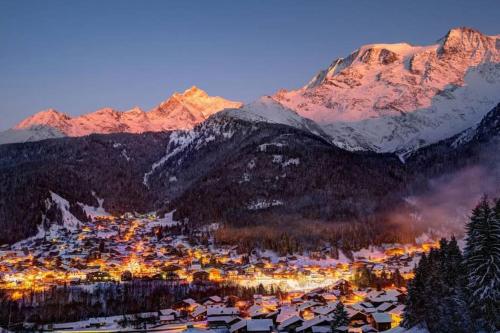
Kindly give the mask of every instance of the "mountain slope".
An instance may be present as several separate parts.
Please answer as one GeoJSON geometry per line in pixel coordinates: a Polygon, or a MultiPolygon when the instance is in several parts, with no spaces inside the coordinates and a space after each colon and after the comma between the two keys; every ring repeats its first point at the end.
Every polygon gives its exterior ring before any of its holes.
{"type": "Polygon", "coordinates": [[[70,202],[70,213],[83,219],[85,215],[78,203],[98,207],[96,196],[104,199],[104,208],[110,213],[122,213],[126,211],[150,211],[154,209],[155,198],[142,183],[142,176],[149,166],[161,157],[169,140],[170,132],[161,133],[92,135],[83,137],[0,145],[0,226],[5,232],[0,235],[0,243],[16,241],[35,234],[40,226],[48,227],[48,223],[61,223],[58,212],[50,210],[51,194],[55,193],[70,202]]]}
{"type": "MultiPolygon", "coordinates": [[[[346,151],[332,145],[328,140],[305,129],[265,121],[243,120],[233,116],[231,111],[217,113],[191,130],[140,134],[106,134],[0,146],[0,225],[5,232],[0,236],[0,243],[12,242],[34,235],[40,226],[48,227],[48,223],[60,223],[63,215],[52,202],[55,194],[68,201],[69,213],[82,220],[86,217],[80,204],[96,207],[102,205],[105,210],[117,214],[129,211],[175,211],[176,218],[188,218],[194,225],[218,222],[237,227],[264,225],[270,228],[293,222],[299,225],[313,221],[324,223],[362,223],[375,219],[380,227],[396,230],[383,215],[406,205],[405,196],[427,192],[430,179],[447,175],[481,164],[494,178],[483,179],[494,185],[500,181],[499,140],[500,109],[496,107],[474,128],[466,141],[464,133],[415,151],[402,164],[396,155],[346,151]]],[[[389,240],[373,230],[371,225],[364,237],[389,240]]]]}
{"type": "Polygon", "coordinates": [[[379,152],[404,152],[448,138],[476,124],[499,101],[500,81],[500,36],[486,36],[475,30],[467,28],[452,29],[442,40],[431,46],[413,46],[405,43],[395,44],[374,44],[361,47],[346,58],[336,59],[329,68],[319,73],[303,88],[292,91],[280,91],[273,97],[276,101],[319,124],[338,146],[350,150],[369,150],[379,152]]]}
{"type": "Polygon", "coordinates": [[[181,94],[176,92],[170,98],[148,112],[135,108],[125,112],[120,112],[110,108],[101,109],[95,112],[72,118],[53,109],[49,109],[38,113],[22,121],[12,129],[0,133],[0,144],[19,142],[34,141],[65,136],[77,137],[97,133],[103,134],[112,133],[132,133],[155,132],[168,130],[187,129],[193,128],[197,124],[205,120],[211,115],[227,108],[240,108],[242,103],[230,101],[218,96],[214,97],[208,96],[206,92],[195,87],[192,87],[181,94]]]}
{"type": "Polygon", "coordinates": [[[42,223],[46,225],[48,220],[58,223],[58,213],[47,209],[58,205],[46,205],[53,192],[69,202],[71,215],[85,217],[78,203],[97,207],[96,197],[103,199],[103,208],[111,212],[166,210],[177,209],[179,217],[187,217],[194,223],[225,222],[236,225],[262,214],[303,216],[331,221],[348,221],[381,208],[402,189],[405,171],[403,166],[395,156],[352,153],[338,149],[322,138],[305,131],[279,124],[249,122],[218,113],[189,131],[162,132],[158,133],[97,135],[0,146],[0,219],[3,229],[8,231],[0,239],[0,243],[16,241],[35,234],[42,223]]]}

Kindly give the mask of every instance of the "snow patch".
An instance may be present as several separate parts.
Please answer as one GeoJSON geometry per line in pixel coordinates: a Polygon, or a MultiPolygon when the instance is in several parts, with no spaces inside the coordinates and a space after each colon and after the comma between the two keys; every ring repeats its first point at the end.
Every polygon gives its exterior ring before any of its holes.
{"type": "Polygon", "coordinates": [[[252,210],[258,210],[265,209],[276,206],[280,206],[284,204],[283,201],[279,200],[263,200],[259,199],[259,200],[252,201],[251,203],[247,205],[247,209],[252,210]]]}
{"type": "Polygon", "coordinates": [[[190,130],[192,131],[180,131],[172,132],[169,143],[167,149],[168,153],[159,160],[152,165],[150,170],[144,175],[143,180],[143,184],[147,187],[149,187],[148,180],[150,176],[156,169],[164,164],[169,161],[169,159],[175,156],[185,149],[197,136],[197,132],[190,130]]]}
{"type": "Polygon", "coordinates": [[[127,153],[126,149],[124,149],[121,151],[121,155],[128,161],[130,161],[130,158],[127,153]]]}
{"type": "Polygon", "coordinates": [[[284,146],[282,143],[266,143],[258,146],[258,150],[262,152],[266,152],[268,147],[272,147],[273,146],[278,147],[280,148],[284,146]]]}
{"type": "Polygon", "coordinates": [[[252,169],[255,168],[256,164],[255,159],[252,159],[249,163],[248,161],[247,167],[248,169],[252,169]]]}
{"type": "Polygon", "coordinates": [[[159,218],[153,221],[148,221],[147,225],[146,226],[147,230],[149,231],[156,227],[170,227],[174,226],[178,224],[178,222],[173,219],[173,215],[175,211],[174,209],[172,212],[166,213],[164,217],[163,218],[159,218]]]}
{"type": "Polygon", "coordinates": [[[108,212],[107,213],[103,207],[103,205],[104,199],[99,198],[94,191],[92,191],[92,195],[97,199],[98,205],[97,207],[89,206],[82,203],[78,202],[78,205],[83,209],[87,216],[88,216],[92,219],[94,219],[98,216],[112,216],[108,212]]]}
{"type": "Polygon", "coordinates": [[[275,163],[282,163],[283,159],[283,156],[281,155],[273,155],[273,159],[272,162],[275,163]]]}
{"type": "Polygon", "coordinates": [[[57,205],[62,214],[62,219],[63,227],[70,231],[75,230],[80,226],[81,222],[69,211],[70,205],[68,201],[57,194],[51,191],[50,192],[51,196],[51,200],[48,199],[46,202],[48,208],[50,208],[53,204],[57,205]]]}
{"type": "Polygon", "coordinates": [[[244,174],[243,172],[242,178],[239,182],[240,184],[245,182],[249,182],[250,180],[250,174],[249,174],[245,172],[244,174]]]}
{"type": "Polygon", "coordinates": [[[300,159],[298,158],[291,158],[282,163],[282,166],[285,167],[291,165],[293,165],[298,166],[300,163],[300,159]]]}

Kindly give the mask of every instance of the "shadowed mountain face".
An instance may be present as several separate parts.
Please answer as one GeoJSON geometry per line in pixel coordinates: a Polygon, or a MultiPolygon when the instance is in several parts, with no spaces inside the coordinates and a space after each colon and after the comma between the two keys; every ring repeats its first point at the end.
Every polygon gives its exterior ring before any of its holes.
{"type": "Polygon", "coordinates": [[[68,210],[81,221],[86,218],[80,204],[98,206],[97,198],[104,199],[103,207],[114,214],[129,211],[147,212],[152,210],[167,211],[176,209],[176,218],[189,218],[191,222],[198,224],[222,222],[235,226],[269,223],[279,219],[322,221],[328,223],[362,221],[371,216],[380,216],[395,207],[405,205],[404,196],[426,190],[429,178],[451,173],[487,160],[489,147],[498,141],[499,107],[489,113],[479,125],[458,136],[418,151],[411,155],[404,164],[394,154],[355,153],[339,149],[320,136],[285,125],[245,121],[223,113],[213,116],[192,130],[156,133],[95,135],[78,138],[66,138],[0,146],[0,222],[4,231],[0,237],[0,243],[9,243],[34,235],[38,226],[46,227],[53,223],[61,223],[61,208],[51,204],[51,191],[69,201],[68,210]]]}
{"type": "Polygon", "coordinates": [[[37,232],[37,226],[47,226],[53,222],[60,223],[60,213],[47,211],[50,204],[51,191],[67,199],[71,203],[70,210],[77,217],[83,220],[83,211],[77,203],[82,203],[93,206],[98,206],[97,200],[91,193],[96,192],[97,197],[104,197],[106,209],[112,212],[122,212],[126,210],[135,210],[144,211],[151,208],[153,200],[151,193],[145,190],[142,181],[143,171],[164,153],[170,133],[151,133],[142,135],[116,134],[75,138],[67,138],[20,144],[0,145],[0,224],[5,232],[0,235],[0,243],[11,242],[33,235],[37,232]]]}
{"type": "Polygon", "coordinates": [[[38,225],[48,226],[51,222],[60,223],[57,213],[49,211],[52,191],[69,201],[71,214],[84,220],[84,214],[79,204],[98,206],[96,197],[104,199],[104,208],[111,212],[166,210],[178,208],[178,217],[189,217],[194,223],[226,222],[238,224],[272,208],[279,214],[290,213],[330,220],[350,220],[362,214],[375,211],[385,204],[384,200],[400,190],[404,180],[404,171],[398,159],[392,156],[359,155],[340,150],[321,138],[288,126],[247,122],[220,115],[198,126],[193,131],[164,133],[95,135],[79,138],[68,138],[21,144],[4,145],[0,147],[0,186],[1,192],[0,211],[3,227],[11,232],[3,234],[0,243],[16,241],[36,233],[38,225]],[[385,197],[379,203],[376,197],[385,197]],[[393,190],[387,191],[386,184],[393,190]],[[357,196],[356,203],[351,198],[357,196]]]}

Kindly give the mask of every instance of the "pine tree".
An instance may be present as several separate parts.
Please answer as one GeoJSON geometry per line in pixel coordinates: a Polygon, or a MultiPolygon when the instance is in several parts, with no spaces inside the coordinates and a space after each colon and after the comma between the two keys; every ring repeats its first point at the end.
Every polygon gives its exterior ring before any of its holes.
{"type": "Polygon", "coordinates": [[[426,302],[424,292],[426,281],[428,262],[427,256],[424,253],[419,263],[415,270],[415,275],[408,285],[408,293],[402,326],[409,328],[421,323],[425,320],[425,310],[426,302]]]}
{"type": "Polygon", "coordinates": [[[405,281],[399,270],[399,268],[396,268],[395,272],[393,273],[391,277],[393,284],[397,287],[402,287],[405,285],[405,281]]]}
{"type": "Polygon", "coordinates": [[[493,210],[487,198],[483,198],[476,208],[473,210],[472,215],[466,229],[467,231],[466,246],[464,254],[464,263],[467,271],[468,283],[468,288],[471,295],[470,306],[473,317],[482,328],[489,331],[493,331],[500,328],[500,209],[498,200],[493,210]]]}
{"type": "Polygon", "coordinates": [[[464,285],[464,280],[465,276],[464,274],[463,257],[456,240],[454,236],[453,236],[447,246],[446,261],[444,271],[444,276],[446,285],[455,288],[459,289],[463,289],[464,285]]]}
{"type": "Polygon", "coordinates": [[[440,333],[447,333],[451,332],[458,333],[466,333],[473,332],[473,325],[469,313],[467,305],[464,300],[464,299],[460,294],[460,290],[453,296],[444,297],[441,301],[439,305],[435,310],[438,318],[436,322],[430,323],[429,327],[433,332],[440,333]]]}
{"type": "Polygon", "coordinates": [[[335,328],[336,329],[343,326],[348,326],[349,322],[348,314],[342,302],[338,302],[335,309],[333,313],[334,314],[334,318],[331,323],[332,327],[332,331],[335,332],[335,328]]]}

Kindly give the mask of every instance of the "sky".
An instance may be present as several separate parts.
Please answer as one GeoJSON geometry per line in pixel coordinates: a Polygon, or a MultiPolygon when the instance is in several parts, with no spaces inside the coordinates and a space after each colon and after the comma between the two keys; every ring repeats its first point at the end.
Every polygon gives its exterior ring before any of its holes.
{"type": "Polygon", "coordinates": [[[58,0],[0,0],[0,131],[11,127],[26,117],[44,109],[53,108],[73,116],[109,107],[124,111],[135,106],[148,110],[177,91],[181,92],[194,84],[210,94],[245,102],[274,93],[281,88],[292,89],[303,86],[319,70],[327,67],[333,59],[347,55],[363,44],[376,43],[408,42],[412,44],[431,44],[445,35],[451,27],[469,26],[488,34],[500,34],[500,1],[441,0],[437,1],[319,1],[269,0],[256,1],[191,0],[187,1],[91,0],[70,1],[58,0]]]}

